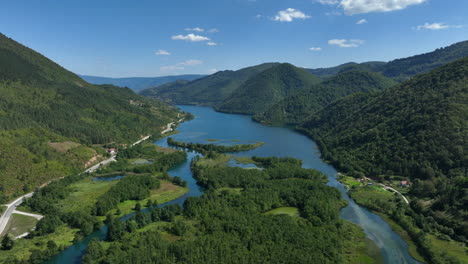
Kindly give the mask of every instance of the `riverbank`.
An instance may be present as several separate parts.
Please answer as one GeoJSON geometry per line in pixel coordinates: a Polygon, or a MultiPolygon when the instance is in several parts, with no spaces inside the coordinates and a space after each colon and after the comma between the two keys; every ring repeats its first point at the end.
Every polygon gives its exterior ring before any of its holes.
{"type": "Polygon", "coordinates": [[[437,258],[443,255],[448,257],[461,263],[468,263],[468,257],[466,254],[466,247],[461,243],[449,240],[443,240],[438,238],[434,235],[423,231],[416,226],[410,216],[400,216],[400,223],[406,223],[407,229],[395,220],[395,213],[390,213],[406,208],[410,209],[409,204],[400,196],[401,192],[393,192],[389,187],[367,178],[365,180],[339,174],[338,180],[347,186],[348,192],[351,198],[358,204],[367,208],[382,217],[400,237],[408,243],[408,251],[414,258],[421,262],[430,263],[431,258],[437,258]],[[422,242],[424,246],[421,246],[422,242]]]}

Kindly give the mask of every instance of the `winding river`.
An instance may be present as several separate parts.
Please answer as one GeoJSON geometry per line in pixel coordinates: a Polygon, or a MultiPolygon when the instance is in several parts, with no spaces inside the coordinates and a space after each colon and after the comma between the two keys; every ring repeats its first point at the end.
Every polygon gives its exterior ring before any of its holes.
{"type": "MultiPolygon", "coordinates": [[[[407,243],[400,238],[381,217],[356,204],[347,194],[345,188],[335,178],[337,172],[333,167],[321,160],[319,151],[316,144],[309,138],[288,128],[270,127],[253,122],[249,116],[227,114],[215,112],[212,108],[196,106],[180,106],[181,109],[197,116],[194,120],[183,123],[178,129],[180,133],[173,136],[177,141],[208,143],[207,139],[216,139],[224,143],[238,141],[244,143],[250,141],[261,141],[266,143],[261,147],[247,152],[236,153],[237,156],[263,156],[294,157],[303,161],[303,167],[316,169],[328,175],[329,181],[328,185],[338,188],[346,201],[350,204],[341,210],[340,214],[342,219],[355,223],[363,228],[367,237],[375,243],[380,250],[385,263],[419,263],[409,255],[407,243]]],[[[79,263],[89,241],[96,237],[104,239],[108,228],[104,226],[101,230],[93,233],[82,241],[71,246],[52,259],[44,263],[79,263]]],[[[169,171],[171,176],[179,176],[188,182],[189,192],[184,196],[163,205],[178,203],[182,204],[188,196],[199,196],[203,193],[201,189],[193,178],[190,169],[190,161],[197,154],[189,151],[187,161],[169,171]]],[[[154,143],[161,146],[168,147],[165,137],[154,143]]],[[[126,215],[124,221],[132,215],[126,215]]]]}

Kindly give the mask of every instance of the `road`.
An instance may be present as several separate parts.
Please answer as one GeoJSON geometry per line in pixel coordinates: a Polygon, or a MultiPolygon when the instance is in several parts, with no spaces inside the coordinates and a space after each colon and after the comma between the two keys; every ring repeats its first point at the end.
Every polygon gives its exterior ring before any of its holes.
{"type": "Polygon", "coordinates": [[[0,235],[1,235],[6,227],[11,216],[16,210],[17,207],[21,205],[24,199],[32,197],[34,193],[32,192],[27,194],[26,194],[18,198],[11,203],[10,204],[6,204],[4,205],[8,207],[7,208],[2,216],[0,216],[0,235]]]}
{"type": "Polygon", "coordinates": [[[395,189],[391,187],[387,186],[383,184],[379,184],[385,189],[390,190],[400,195],[404,201],[408,204],[409,204],[409,202],[407,198],[405,196],[395,189]]]}
{"type": "MultiPolygon", "coordinates": [[[[13,213],[28,215],[34,217],[38,219],[42,218],[42,215],[30,214],[16,210],[16,208],[20,206],[24,200],[24,199],[29,198],[33,196],[34,192],[31,192],[20,197],[15,200],[9,204],[4,204],[7,208],[4,213],[0,217],[0,235],[3,233],[13,213]]],[[[84,173],[91,173],[97,170],[101,166],[105,165],[111,162],[116,161],[116,154],[113,154],[109,159],[102,161],[95,165],[85,170],[84,173]]],[[[163,134],[172,131],[172,126],[174,125],[174,121],[166,125],[166,129],[160,132],[163,134]]],[[[151,137],[147,136],[132,144],[132,146],[139,144],[145,140],[151,137]]]]}
{"type": "Polygon", "coordinates": [[[174,124],[174,122],[170,122],[172,123],[167,124],[167,128],[162,131],[161,134],[166,134],[164,133],[171,132],[173,130],[172,127],[174,124]]]}

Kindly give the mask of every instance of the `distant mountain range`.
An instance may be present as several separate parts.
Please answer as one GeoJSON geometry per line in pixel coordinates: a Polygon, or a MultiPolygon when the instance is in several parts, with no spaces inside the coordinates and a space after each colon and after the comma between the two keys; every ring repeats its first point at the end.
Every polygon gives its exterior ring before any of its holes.
{"type": "Polygon", "coordinates": [[[127,87],[137,92],[145,89],[154,87],[175,81],[180,80],[185,80],[190,81],[198,79],[203,77],[206,75],[189,74],[187,75],[166,76],[158,77],[137,77],[117,78],[99,77],[95,76],[83,75],[78,75],[83,79],[88,82],[94,84],[110,84],[121,87],[127,87]]]}
{"type": "Polygon", "coordinates": [[[464,41],[432,52],[387,62],[346,63],[335,67],[314,69],[301,69],[290,64],[268,63],[233,71],[223,71],[192,81],[167,83],[163,85],[141,91],[142,95],[159,99],[176,104],[195,104],[212,106],[218,111],[249,114],[256,114],[256,120],[266,123],[275,124],[296,124],[305,119],[312,109],[316,110],[342,97],[359,91],[363,92],[379,90],[409,79],[418,74],[424,73],[458,59],[468,56],[468,41],[464,41]],[[298,111],[302,111],[298,118],[295,107],[299,101],[302,105],[298,111]],[[282,99],[291,100],[291,103],[280,103],[282,99]],[[300,93],[295,98],[302,97],[298,100],[294,98],[296,92],[300,93]],[[305,100],[303,96],[307,96],[311,100],[305,100]],[[325,83],[318,85],[320,79],[325,83]],[[274,107],[271,111],[268,107],[274,107]],[[285,98],[292,95],[290,99],[285,98]]]}

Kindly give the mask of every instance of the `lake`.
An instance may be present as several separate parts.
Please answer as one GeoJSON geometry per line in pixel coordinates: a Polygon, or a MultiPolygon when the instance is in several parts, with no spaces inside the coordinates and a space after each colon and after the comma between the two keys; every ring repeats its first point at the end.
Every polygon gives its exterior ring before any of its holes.
{"type": "MultiPolygon", "coordinates": [[[[341,210],[341,218],[354,223],[362,227],[367,237],[378,245],[385,263],[419,263],[410,256],[407,243],[398,236],[381,217],[356,204],[347,194],[345,188],[335,178],[337,172],[333,167],[321,160],[319,151],[314,141],[307,137],[291,129],[285,128],[264,126],[251,120],[250,116],[227,114],[215,112],[212,108],[196,106],[178,106],[184,111],[192,113],[197,118],[181,124],[177,129],[180,133],[170,136],[178,141],[204,143],[206,144],[209,139],[214,139],[224,142],[238,140],[242,143],[249,141],[261,141],[266,144],[254,150],[233,154],[237,156],[264,156],[293,157],[303,161],[303,167],[316,169],[326,174],[329,179],[328,185],[339,189],[344,199],[348,201],[349,205],[341,210]]],[[[96,237],[103,239],[108,231],[105,226],[100,230],[95,232],[80,242],[68,248],[46,263],[79,263],[89,241],[96,237]]],[[[182,204],[188,196],[200,196],[204,192],[196,183],[190,170],[190,160],[198,154],[189,151],[187,161],[169,171],[170,176],[179,176],[188,182],[189,192],[181,198],[162,205],[178,203],[182,204]]],[[[165,138],[158,140],[155,144],[165,147],[169,147],[165,138]]],[[[123,218],[128,219],[131,215],[123,218]]]]}

